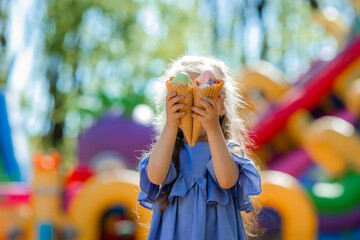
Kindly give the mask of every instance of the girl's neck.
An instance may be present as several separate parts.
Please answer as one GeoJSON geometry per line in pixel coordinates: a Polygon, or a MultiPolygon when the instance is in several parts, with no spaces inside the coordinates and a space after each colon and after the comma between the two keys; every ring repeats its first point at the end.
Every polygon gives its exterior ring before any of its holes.
{"type": "Polygon", "coordinates": [[[208,142],[207,135],[203,135],[205,136],[199,136],[198,141],[199,142],[208,142]]]}
{"type": "MultiPolygon", "coordinates": [[[[202,135],[204,136],[199,136],[198,140],[196,141],[199,142],[208,142],[207,135],[202,135]]],[[[188,143],[186,139],[187,138],[184,138],[183,143],[188,143]]]]}

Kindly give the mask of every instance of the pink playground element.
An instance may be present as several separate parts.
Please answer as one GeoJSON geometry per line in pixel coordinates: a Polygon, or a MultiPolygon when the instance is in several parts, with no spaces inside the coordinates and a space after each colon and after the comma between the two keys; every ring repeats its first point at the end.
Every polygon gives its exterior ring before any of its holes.
{"type": "Polygon", "coordinates": [[[29,202],[30,194],[30,189],[28,185],[20,182],[12,182],[10,183],[2,183],[0,186],[0,207],[7,207],[12,206],[23,203],[27,203],[29,202]]]}
{"type": "Polygon", "coordinates": [[[67,212],[69,207],[69,206],[73,198],[78,194],[82,187],[84,183],[85,182],[72,182],[66,186],[64,202],[64,207],[67,212]]]}
{"type": "Polygon", "coordinates": [[[74,182],[85,182],[89,177],[93,176],[94,173],[93,172],[90,168],[91,167],[85,166],[77,166],[69,175],[66,180],[66,183],[69,184],[70,184],[74,182]]]}
{"type": "Polygon", "coordinates": [[[67,211],[69,205],[72,201],[73,197],[77,195],[83,184],[86,180],[94,175],[93,171],[87,166],[77,166],[69,175],[66,180],[66,187],[64,201],[64,206],[67,211]]]}
{"type": "Polygon", "coordinates": [[[310,158],[306,152],[301,148],[298,148],[283,156],[275,159],[271,161],[268,165],[269,169],[274,170],[280,171],[288,174],[292,176],[297,177],[307,170],[312,164],[312,162],[310,158]]]}

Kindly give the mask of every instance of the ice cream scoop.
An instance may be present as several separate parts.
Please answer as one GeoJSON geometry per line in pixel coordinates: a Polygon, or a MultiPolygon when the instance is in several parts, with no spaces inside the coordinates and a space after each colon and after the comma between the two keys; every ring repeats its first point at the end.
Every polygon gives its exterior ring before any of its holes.
{"type": "Polygon", "coordinates": [[[201,89],[206,88],[204,87],[212,86],[208,83],[203,83],[199,85],[198,88],[201,89]]]}
{"type": "Polygon", "coordinates": [[[216,79],[214,75],[210,70],[206,70],[201,73],[200,76],[195,79],[196,84],[201,88],[203,88],[217,83],[216,79]]]}
{"type": "Polygon", "coordinates": [[[175,83],[187,85],[190,84],[191,86],[191,83],[190,78],[188,74],[184,72],[182,72],[178,73],[173,79],[172,82],[175,83]]]}

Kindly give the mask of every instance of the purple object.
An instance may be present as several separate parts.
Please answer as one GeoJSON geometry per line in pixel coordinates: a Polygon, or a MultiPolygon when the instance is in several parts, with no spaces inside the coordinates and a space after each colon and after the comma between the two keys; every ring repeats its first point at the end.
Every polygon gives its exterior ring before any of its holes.
{"type": "Polygon", "coordinates": [[[350,112],[348,109],[344,108],[342,109],[341,109],[337,111],[333,114],[333,116],[338,117],[352,124],[353,125],[355,125],[357,121],[357,116],[350,112]]]}
{"type": "Polygon", "coordinates": [[[131,119],[118,114],[110,112],[106,114],[90,127],[81,134],[78,141],[78,153],[79,165],[88,165],[96,158],[100,158],[99,156],[109,155],[113,157],[117,157],[121,159],[129,169],[136,169],[139,161],[136,157],[140,157],[143,150],[146,150],[151,143],[151,128],[140,124],[131,119]]]}
{"type": "Polygon", "coordinates": [[[350,211],[346,214],[338,215],[321,215],[319,218],[319,226],[321,231],[328,232],[337,232],[351,229],[358,228],[360,225],[360,206],[357,207],[357,208],[350,211]]]}
{"type": "Polygon", "coordinates": [[[216,78],[214,81],[211,77],[208,82],[210,86],[211,85],[217,84],[216,78]]]}
{"type": "Polygon", "coordinates": [[[268,164],[269,169],[280,171],[291,175],[295,177],[297,177],[300,175],[309,168],[312,164],[312,162],[308,154],[301,148],[298,148],[293,150],[289,153],[273,160],[268,164]]]}
{"type": "Polygon", "coordinates": [[[262,208],[257,218],[257,220],[259,224],[259,229],[260,229],[265,232],[266,237],[268,237],[272,236],[272,239],[277,239],[280,237],[281,233],[282,220],[280,215],[279,215],[277,211],[271,208],[262,208]],[[280,236],[277,238],[273,237],[275,236],[280,236]]]}

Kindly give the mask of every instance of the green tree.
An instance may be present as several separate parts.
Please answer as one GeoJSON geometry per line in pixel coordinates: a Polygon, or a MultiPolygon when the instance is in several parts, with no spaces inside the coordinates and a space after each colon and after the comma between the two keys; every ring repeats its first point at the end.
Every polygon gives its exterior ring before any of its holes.
{"type": "Polygon", "coordinates": [[[48,149],[55,148],[63,151],[67,136],[63,134],[67,131],[76,136],[80,130],[89,125],[92,121],[110,108],[116,108],[122,110],[126,115],[130,115],[134,107],[140,103],[146,103],[145,89],[148,81],[159,76],[170,58],[171,60],[183,54],[186,50],[186,36],[196,17],[196,4],[192,7],[181,8],[175,3],[168,4],[163,2],[151,3],[142,3],[138,1],[64,0],[53,0],[48,3],[45,28],[45,56],[46,76],[48,80],[49,96],[49,106],[48,117],[51,121],[51,127],[48,133],[42,137],[40,142],[43,148],[48,149]]]}

